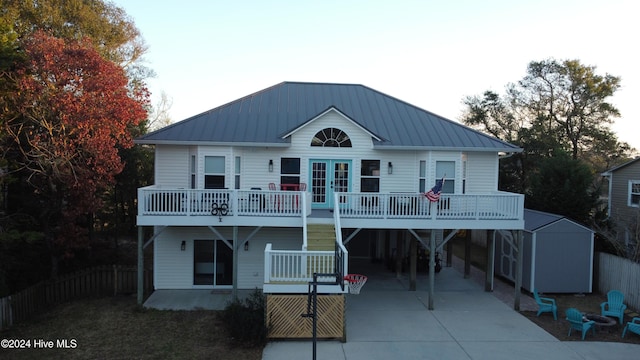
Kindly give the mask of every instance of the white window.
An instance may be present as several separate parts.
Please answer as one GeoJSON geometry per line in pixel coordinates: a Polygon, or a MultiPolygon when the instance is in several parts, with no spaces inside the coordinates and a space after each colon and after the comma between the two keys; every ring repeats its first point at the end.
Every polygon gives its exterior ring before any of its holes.
{"type": "Polygon", "coordinates": [[[422,193],[426,192],[426,161],[422,160],[419,163],[419,192],[422,193]]]}
{"type": "Polygon", "coordinates": [[[442,189],[442,193],[455,193],[455,161],[436,161],[436,174],[434,184],[435,185],[437,180],[445,179],[442,189]]]}
{"type": "Polygon", "coordinates": [[[205,189],[221,189],[225,188],[225,156],[205,156],[204,179],[205,189]]]}
{"type": "Polygon", "coordinates": [[[640,180],[630,180],[629,183],[629,189],[628,206],[635,207],[640,207],[640,180]]]}
{"type": "Polygon", "coordinates": [[[380,160],[361,160],[361,192],[379,192],[380,186],[380,160]]]}
{"type": "Polygon", "coordinates": [[[191,188],[194,189],[196,188],[196,157],[195,155],[191,155],[190,168],[191,175],[190,182],[191,188]]]}
{"type": "Polygon", "coordinates": [[[240,183],[241,165],[241,157],[237,156],[235,158],[235,189],[240,189],[240,183]]]}

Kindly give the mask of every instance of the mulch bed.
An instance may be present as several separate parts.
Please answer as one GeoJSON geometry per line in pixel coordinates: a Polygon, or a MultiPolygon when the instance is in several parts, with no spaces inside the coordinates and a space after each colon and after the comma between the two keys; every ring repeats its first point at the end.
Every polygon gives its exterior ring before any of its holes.
{"type": "MultiPolygon", "coordinates": [[[[565,318],[565,310],[572,307],[577,309],[584,313],[589,313],[600,314],[600,304],[606,301],[606,295],[596,294],[545,294],[542,296],[554,298],[558,307],[558,320],[554,320],[551,313],[542,313],[539,317],[535,316],[537,312],[527,311],[522,311],[521,313],[560,341],[581,341],[581,332],[575,330],[568,336],[569,325],[565,318]]],[[[621,336],[624,325],[618,324],[608,327],[596,328],[596,332],[595,337],[590,331],[585,337],[585,341],[618,342],[640,344],[640,335],[628,332],[623,339],[621,336]]],[[[631,316],[625,313],[624,323],[631,321],[631,316]]]]}

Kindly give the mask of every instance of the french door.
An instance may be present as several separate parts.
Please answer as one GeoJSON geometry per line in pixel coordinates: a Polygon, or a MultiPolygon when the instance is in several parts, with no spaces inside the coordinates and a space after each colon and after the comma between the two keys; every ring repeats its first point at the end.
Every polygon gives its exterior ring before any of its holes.
{"type": "Polygon", "coordinates": [[[309,168],[311,172],[310,177],[311,181],[312,203],[312,208],[323,209],[333,208],[334,204],[334,192],[348,192],[350,188],[351,164],[351,160],[315,159],[311,159],[309,168]]]}
{"type": "Polygon", "coordinates": [[[233,250],[224,241],[218,240],[194,240],[194,251],[193,256],[194,262],[193,277],[193,285],[196,286],[200,285],[219,288],[226,288],[232,286],[233,258],[233,250]]]}

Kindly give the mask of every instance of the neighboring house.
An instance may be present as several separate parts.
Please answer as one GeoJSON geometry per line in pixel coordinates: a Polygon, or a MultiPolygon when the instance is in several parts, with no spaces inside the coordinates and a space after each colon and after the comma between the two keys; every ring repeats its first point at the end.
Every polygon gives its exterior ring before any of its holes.
{"type": "Polygon", "coordinates": [[[610,169],[601,174],[608,178],[608,215],[614,224],[618,236],[617,240],[629,245],[635,244],[632,239],[639,236],[637,233],[638,223],[640,220],[640,157],[610,169]]]}
{"type": "MultiPolygon", "coordinates": [[[[139,189],[137,225],[141,227],[153,227],[154,289],[261,289],[268,294],[306,294],[313,273],[350,273],[348,247],[360,249],[359,257],[380,258],[390,256],[389,237],[399,232],[412,233],[428,249],[428,243],[422,236],[437,232],[442,242],[442,229],[490,229],[523,230],[523,195],[498,191],[498,158],[522,150],[515,146],[474,130],[362,85],[284,82],[143,136],[135,143],[155,146],[155,185],[139,189]],[[444,178],[441,201],[431,204],[423,194],[444,178]]],[[[342,294],[346,291],[339,286],[325,285],[319,292],[342,294]]]]}

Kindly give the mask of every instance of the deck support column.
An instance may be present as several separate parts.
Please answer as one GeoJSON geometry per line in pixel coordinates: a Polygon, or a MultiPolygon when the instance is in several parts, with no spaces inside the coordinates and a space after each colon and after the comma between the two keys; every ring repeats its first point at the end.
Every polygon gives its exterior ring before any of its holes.
{"type": "Polygon", "coordinates": [[[403,240],[401,236],[400,231],[396,230],[392,230],[396,236],[396,243],[395,266],[396,276],[399,280],[400,279],[402,275],[402,267],[404,247],[403,244],[403,240]]]}
{"type": "Polygon", "coordinates": [[[515,244],[517,251],[515,282],[514,310],[520,311],[520,301],[522,281],[522,273],[523,251],[524,248],[523,243],[523,231],[518,229],[515,233],[515,244]]]}
{"type": "Polygon", "coordinates": [[[492,231],[487,231],[487,264],[486,268],[485,289],[486,292],[493,292],[493,282],[495,266],[495,230],[492,231]]]}
{"type": "Polygon", "coordinates": [[[448,267],[452,267],[453,253],[453,243],[452,241],[448,241],[445,246],[446,246],[446,262],[445,266],[448,267]]]}
{"type": "Polygon", "coordinates": [[[464,278],[467,279],[471,277],[471,233],[470,229],[465,231],[464,246],[464,278]]]}
{"type": "Polygon", "coordinates": [[[233,255],[232,288],[232,299],[238,299],[238,259],[239,255],[240,243],[238,237],[238,226],[233,226],[233,233],[232,237],[233,245],[233,255]]]}
{"type": "Polygon", "coordinates": [[[138,239],[137,248],[138,252],[137,261],[137,304],[142,305],[144,294],[144,249],[143,245],[144,241],[143,238],[144,232],[142,226],[138,226],[138,239]]]}
{"type": "MultiPolygon", "coordinates": [[[[409,266],[410,268],[410,276],[409,291],[416,291],[417,265],[417,239],[412,236],[410,240],[410,257],[409,255],[410,262],[409,266]]],[[[405,234],[407,233],[402,232],[405,234]]]]}
{"type": "Polygon", "coordinates": [[[428,303],[428,310],[434,310],[434,294],[435,272],[435,261],[436,241],[436,237],[435,230],[431,228],[430,235],[430,243],[429,266],[429,280],[428,303]]]}

